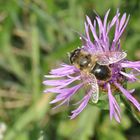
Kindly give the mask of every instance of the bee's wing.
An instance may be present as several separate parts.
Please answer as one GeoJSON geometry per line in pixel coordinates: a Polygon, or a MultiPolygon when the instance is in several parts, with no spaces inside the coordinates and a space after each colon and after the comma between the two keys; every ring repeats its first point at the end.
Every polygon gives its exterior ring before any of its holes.
{"type": "Polygon", "coordinates": [[[90,84],[92,92],[92,94],[91,99],[93,103],[97,103],[99,98],[99,89],[96,78],[94,75],[90,75],[91,80],[89,84],[90,84]]]}
{"type": "Polygon", "coordinates": [[[99,89],[96,78],[93,74],[87,73],[86,73],[82,71],[81,73],[83,73],[81,75],[83,76],[81,77],[83,81],[85,84],[84,87],[86,91],[91,91],[92,92],[91,99],[93,103],[97,103],[99,98],[99,89]],[[88,79],[88,83],[87,80],[85,83],[84,81],[86,80],[84,79],[88,79]]]}
{"type": "Polygon", "coordinates": [[[97,63],[101,65],[109,65],[110,63],[109,58],[107,56],[103,55],[99,57],[98,58],[97,63]]]}
{"type": "Polygon", "coordinates": [[[124,52],[112,52],[114,53],[110,54],[109,59],[110,64],[118,62],[126,57],[128,55],[124,52]]]}
{"type": "Polygon", "coordinates": [[[98,58],[98,59],[97,63],[101,65],[107,65],[119,62],[119,61],[123,59],[128,55],[124,52],[110,52],[106,54],[101,54],[98,58]]]}

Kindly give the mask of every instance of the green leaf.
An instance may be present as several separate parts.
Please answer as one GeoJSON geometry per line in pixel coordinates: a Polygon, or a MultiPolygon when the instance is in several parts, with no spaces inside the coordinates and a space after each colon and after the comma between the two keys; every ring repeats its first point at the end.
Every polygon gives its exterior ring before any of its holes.
{"type": "Polygon", "coordinates": [[[99,109],[93,106],[87,106],[85,110],[78,115],[80,116],[76,116],[78,117],[72,120],[68,120],[64,121],[61,122],[58,128],[58,132],[60,136],[61,134],[63,137],[67,137],[71,140],[89,140],[89,137],[94,136],[95,132],[95,129],[97,121],[99,117],[100,112],[99,109]],[[79,134],[80,132],[80,136],[79,134]]]}

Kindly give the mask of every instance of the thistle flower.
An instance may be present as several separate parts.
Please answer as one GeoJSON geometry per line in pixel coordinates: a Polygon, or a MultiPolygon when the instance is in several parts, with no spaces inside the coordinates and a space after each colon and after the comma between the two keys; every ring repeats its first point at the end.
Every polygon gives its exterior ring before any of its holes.
{"type": "Polygon", "coordinates": [[[57,93],[56,98],[50,102],[51,104],[60,103],[55,107],[58,107],[64,104],[69,103],[73,96],[78,93],[78,91],[82,89],[85,93],[82,99],[75,104],[80,106],[72,112],[71,119],[75,118],[86,106],[91,99],[95,104],[96,104],[103,90],[107,94],[109,103],[110,112],[110,116],[111,120],[114,117],[116,121],[120,122],[121,114],[120,108],[115,98],[115,92],[120,91],[126,98],[128,100],[140,111],[140,104],[133,96],[134,89],[130,90],[125,89],[123,85],[126,81],[131,83],[135,82],[139,82],[138,75],[140,75],[140,61],[131,61],[126,59],[127,53],[122,50],[120,43],[120,39],[127,25],[129,20],[129,16],[127,17],[125,12],[121,17],[119,11],[116,12],[116,14],[111,21],[107,21],[110,10],[108,10],[104,17],[103,22],[97,14],[96,19],[95,17],[93,24],[88,16],[86,17],[85,28],[85,35],[79,35],[83,43],[82,47],[77,49],[70,54],[70,60],[71,64],[61,64],[60,68],[54,69],[50,71],[50,75],[45,75],[46,78],[43,83],[45,85],[49,87],[43,92],[48,93],[57,93]],[[111,29],[115,29],[114,32],[114,36],[112,40],[108,37],[111,29]],[[90,36],[90,32],[93,34],[94,41],[91,40],[90,36]],[[130,69],[128,73],[126,73],[126,69],[130,69]]]}

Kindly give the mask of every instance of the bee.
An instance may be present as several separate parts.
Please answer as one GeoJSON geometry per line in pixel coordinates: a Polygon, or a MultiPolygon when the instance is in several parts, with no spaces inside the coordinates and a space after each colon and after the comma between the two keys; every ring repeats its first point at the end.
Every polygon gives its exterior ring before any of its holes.
{"type": "Polygon", "coordinates": [[[82,74],[80,75],[83,76],[82,79],[84,81],[88,79],[88,85],[86,82],[85,86],[89,86],[92,91],[92,101],[93,103],[97,103],[99,98],[99,87],[97,81],[99,80],[102,82],[106,82],[110,80],[112,75],[112,72],[110,66],[111,64],[116,63],[120,61],[126,57],[128,55],[124,52],[115,51],[113,52],[103,52],[97,53],[92,54],[86,51],[82,48],[79,48],[70,53],[70,60],[71,64],[78,68],[82,74]]]}

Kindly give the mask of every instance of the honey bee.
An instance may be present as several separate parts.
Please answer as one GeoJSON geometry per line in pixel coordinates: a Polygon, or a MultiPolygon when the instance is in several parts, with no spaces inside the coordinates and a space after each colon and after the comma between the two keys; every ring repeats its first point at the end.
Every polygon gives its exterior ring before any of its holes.
{"type": "Polygon", "coordinates": [[[86,83],[85,87],[89,86],[88,87],[90,86],[90,88],[92,91],[92,101],[93,103],[97,103],[99,98],[99,87],[97,81],[99,80],[102,82],[106,82],[110,80],[112,75],[112,72],[110,66],[111,64],[116,63],[120,61],[125,58],[127,54],[124,52],[117,52],[119,51],[113,52],[103,52],[92,54],[91,54],[83,49],[84,48],[79,48],[70,53],[70,60],[71,64],[80,69],[81,73],[82,73],[81,76],[83,76],[82,80],[84,81],[88,79],[88,84],[86,83]]]}

